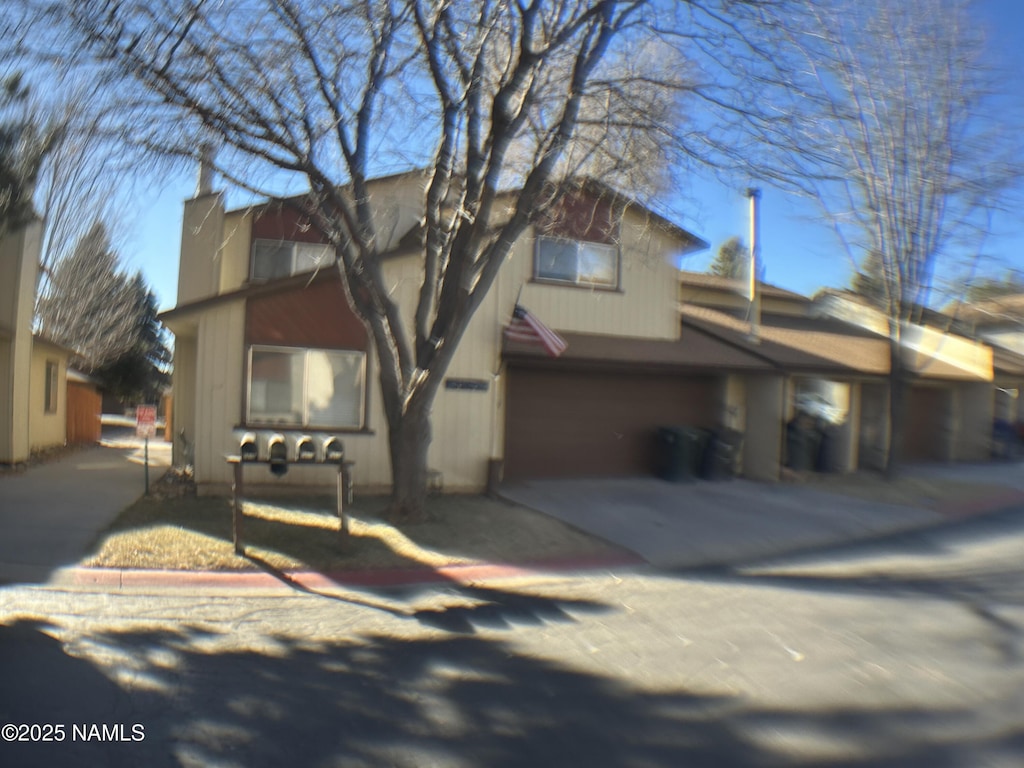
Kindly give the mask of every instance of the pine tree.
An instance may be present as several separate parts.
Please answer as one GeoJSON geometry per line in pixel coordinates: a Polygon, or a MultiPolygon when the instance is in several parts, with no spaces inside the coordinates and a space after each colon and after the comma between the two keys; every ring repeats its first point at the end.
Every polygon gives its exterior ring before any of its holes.
{"type": "Polygon", "coordinates": [[[749,251],[740,237],[734,236],[724,241],[719,248],[716,256],[709,269],[709,273],[723,277],[737,279],[744,277],[747,273],[749,261],[749,251]]]}
{"type": "Polygon", "coordinates": [[[94,375],[102,382],[105,388],[126,404],[149,403],[154,404],[158,402],[163,389],[169,382],[168,370],[171,363],[171,351],[167,344],[166,333],[157,318],[158,310],[156,296],[146,285],[141,273],[136,273],[131,282],[135,320],[135,342],[131,348],[110,362],[94,371],[94,375]]]}
{"type": "Polygon", "coordinates": [[[860,270],[855,273],[851,281],[851,289],[856,293],[867,300],[873,305],[883,309],[886,309],[886,281],[883,271],[882,259],[877,252],[871,252],[865,257],[860,270]]]}
{"type": "Polygon", "coordinates": [[[53,273],[51,284],[39,304],[40,333],[52,340],[74,350],[79,358],[75,363],[89,372],[112,361],[133,347],[137,339],[136,317],[137,313],[136,300],[130,281],[118,271],[118,256],[112,247],[106,227],[98,220],[78,242],[70,254],[59,262],[53,273]]]}

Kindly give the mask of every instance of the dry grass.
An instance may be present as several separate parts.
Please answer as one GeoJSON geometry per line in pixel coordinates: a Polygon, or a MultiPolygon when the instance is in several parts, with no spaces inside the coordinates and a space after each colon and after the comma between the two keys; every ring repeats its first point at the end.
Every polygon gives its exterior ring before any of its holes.
{"type": "MultiPolygon", "coordinates": [[[[614,547],[548,517],[516,505],[473,496],[444,496],[429,498],[427,521],[396,528],[380,520],[384,499],[362,498],[348,509],[351,537],[344,551],[338,547],[338,520],[333,511],[334,498],[297,497],[246,501],[243,537],[247,553],[280,570],[340,571],[354,569],[434,567],[464,563],[485,562],[517,563],[614,552],[614,547]]],[[[143,498],[125,510],[100,537],[85,566],[194,570],[238,570],[254,568],[252,561],[233,553],[230,502],[224,498],[185,496],[165,499],[143,498]]]]}

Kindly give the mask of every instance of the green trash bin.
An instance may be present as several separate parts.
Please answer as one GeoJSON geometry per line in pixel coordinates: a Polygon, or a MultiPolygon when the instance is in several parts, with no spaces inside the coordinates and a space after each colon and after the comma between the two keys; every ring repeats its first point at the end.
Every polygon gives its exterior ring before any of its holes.
{"type": "Polygon", "coordinates": [[[709,438],[709,433],[698,428],[674,426],[676,427],[661,427],[657,430],[655,472],[659,478],[672,482],[685,482],[693,480],[697,477],[703,464],[704,454],[709,438]]]}

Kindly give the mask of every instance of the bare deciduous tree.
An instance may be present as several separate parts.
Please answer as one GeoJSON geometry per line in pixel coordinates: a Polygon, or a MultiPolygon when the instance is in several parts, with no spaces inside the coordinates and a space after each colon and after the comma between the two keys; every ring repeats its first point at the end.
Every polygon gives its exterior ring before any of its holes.
{"type": "Polygon", "coordinates": [[[46,115],[60,129],[40,167],[34,198],[35,207],[43,226],[39,278],[36,303],[37,309],[49,290],[50,279],[61,260],[68,257],[79,241],[101,220],[105,223],[108,237],[112,226],[120,226],[124,220],[113,205],[117,194],[126,195],[125,180],[131,178],[130,170],[139,163],[137,156],[117,141],[117,127],[111,126],[110,105],[105,103],[98,84],[61,87],[52,82],[47,99],[35,99],[32,111],[39,116],[46,115]]]}
{"type": "Polygon", "coordinates": [[[28,107],[29,93],[20,74],[14,73],[0,83],[0,233],[7,228],[17,228],[33,218],[33,196],[41,167],[59,136],[59,127],[50,121],[44,121],[28,107]]]}
{"type": "Polygon", "coordinates": [[[68,21],[93,58],[132,78],[149,104],[147,119],[133,135],[153,148],[188,156],[210,139],[221,146],[217,169],[235,185],[274,198],[273,183],[299,178],[309,187],[306,212],[334,246],[349,300],[373,337],[388,428],[393,480],[392,515],[417,518],[424,504],[431,404],[463,334],[515,242],[582,172],[619,185],[640,178],[647,182],[682,157],[705,159],[729,146],[703,123],[687,121],[682,105],[687,96],[752,116],[756,102],[742,95],[734,78],[720,89],[706,72],[745,45],[733,12],[753,20],[762,9],[788,0],[692,0],[682,3],[647,0],[346,0],[331,4],[278,0],[237,2],[106,0],[69,7],[61,3],[51,18],[68,21]],[[424,168],[422,281],[411,325],[404,321],[386,283],[382,264],[389,242],[369,199],[369,178],[397,166],[424,168]],[[685,64],[691,49],[706,69],[698,76],[685,64]],[[735,102],[723,103],[721,92],[732,92],[735,102]]]}
{"type": "Polygon", "coordinates": [[[796,62],[788,71],[806,74],[788,108],[801,119],[786,126],[791,133],[778,143],[798,146],[800,151],[786,152],[778,175],[817,198],[864,273],[870,273],[875,300],[888,319],[891,367],[887,475],[894,475],[898,468],[907,377],[901,352],[901,327],[917,319],[928,302],[937,264],[973,238],[980,238],[990,208],[998,203],[1020,171],[1011,140],[995,107],[993,81],[983,59],[983,40],[969,0],[859,0],[855,2],[805,3],[802,14],[790,14],[776,22],[786,28],[796,62]]]}

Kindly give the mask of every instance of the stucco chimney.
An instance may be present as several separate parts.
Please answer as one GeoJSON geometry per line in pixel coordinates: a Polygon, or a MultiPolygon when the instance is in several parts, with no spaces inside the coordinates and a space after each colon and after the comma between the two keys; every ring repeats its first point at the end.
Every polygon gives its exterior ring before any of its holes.
{"type": "Polygon", "coordinates": [[[213,142],[207,141],[200,144],[200,150],[198,170],[197,185],[195,197],[199,197],[210,194],[212,191],[214,172],[214,161],[216,153],[216,148],[213,142]]]}

